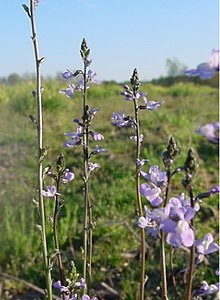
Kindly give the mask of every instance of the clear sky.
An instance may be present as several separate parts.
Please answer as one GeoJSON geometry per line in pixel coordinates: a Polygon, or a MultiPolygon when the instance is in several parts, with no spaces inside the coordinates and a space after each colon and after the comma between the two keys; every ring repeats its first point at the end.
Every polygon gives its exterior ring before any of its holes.
{"type": "MultiPolygon", "coordinates": [[[[79,52],[80,46],[83,36],[87,39],[93,61],[91,68],[97,72],[97,80],[112,80],[123,81],[129,79],[134,68],[137,67],[141,80],[149,80],[166,74],[166,58],[172,59],[176,58],[182,63],[191,68],[202,62],[208,61],[210,52],[214,48],[219,48],[219,22],[219,0],[41,0],[36,12],[38,35],[41,55],[46,57],[42,70],[43,75],[54,75],[58,72],[70,68],[74,70],[82,67],[79,52]]],[[[34,72],[33,54],[29,21],[21,5],[22,3],[29,5],[28,0],[0,0],[0,34],[1,38],[0,57],[0,78],[14,72],[21,74],[34,72]]]]}

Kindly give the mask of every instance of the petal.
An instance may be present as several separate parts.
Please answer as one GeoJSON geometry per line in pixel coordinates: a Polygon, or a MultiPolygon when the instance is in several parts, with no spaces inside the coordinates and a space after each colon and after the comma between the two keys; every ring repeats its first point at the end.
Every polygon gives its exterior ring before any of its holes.
{"type": "Polygon", "coordinates": [[[182,241],[183,245],[186,247],[190,247],[194,244],[195,236],[194,232],[190,227],[189,229],[184,231],[180,234],[182,241]]]}

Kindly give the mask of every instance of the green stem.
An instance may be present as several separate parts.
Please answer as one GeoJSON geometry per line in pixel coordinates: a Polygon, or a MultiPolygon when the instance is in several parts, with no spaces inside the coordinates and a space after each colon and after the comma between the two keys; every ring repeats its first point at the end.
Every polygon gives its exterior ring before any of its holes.
{"type": "MultiPolygon", "coordinates": [[[[162,299],[168,299],[167,283],[166,264],[165,244],[165,235],[163,231],[161,229],[160,231],[160,237],[161,235],[160,242],[160,251],[161,269],[161,274],[162,292],[162,299]]],[[[168,195],[170,187],[170,181],[171,177],[170,168],[168,168],[166,173],[167,177],[167,183],[164,198],[164,203],[163,207],[165,207],[167,205],[168,195]]]]}
{"type": "MultiPolygon", "coordinates": [[[[195,246],[193,243],[193,245],[190,249],[190,257],[189,268],[187,276],[187,286],[186,291],[185,300],[191,300],[192,288],[194,272],[195,262],[195,246]]],[[[192,209],[194,206],[194,201],[192,188],[190,185],[189,190],[189,192],[191,205],[192,209]]],[[[191,227],[194,228],[194,219],[192,219],[191,222],[191,227]]]]}
{"type": "Polygon", "coordinates": [[[43,138],[43,130],[42,126],[43,122],[42,111],[41,86],[40,63],[38,44],[36,29],[34,13],[34,0],[30,0],[30,18],[31,22],[32,38],[34,50],[36,69],[36,95],[38,115],[37,118],[38,124],[37,128],[38,150],[38,168],[37,172],[38,182],[38,189],[39,209],[41,232],[42,247],[44,267],[46,285],[47,293],[47,299],[52,300],[52,286],[51,275],[48,256],[47,243],[46,233],[45,214],[44,200],[42,195],[43,183],[43,169],[42,162],[43,138]]]}
{"type": "MultiPolygon", "coordinates": [[[[57,225],[59,210],[59,196],[60,195],[56,194],[55,199],[55,204],[53,218],[53,236],[55,249],[57,252],[57,261],[59,272],[59,280],[60,280],[62,285],[64,285],[64,272],[61,255],[59,245],[59,243],[57,231],[57,225]]],[[[59,193],[60,185],[60,173],[58,173],[57,184],[56,183],[57,193],[59,193]]]]}
{"type": "Polygon", "coordinates": [[[90,237],[90,235],[88,235],[89,230],[89,226],[88,222],[89,220],[88,216],[89,206],[89,192],[88,171],[88,146],[89,148],[88,141],[88,124],[86,116],[86,107],[87,103],[86,102],[87,90],[86,83],[87,85],[86,79],[87,81],[86,75],[87,69],[85,63],[84,64],[84,70],[83,74],[84,80],[83,101],[83,154],[84,176],[84,266],[83,271],[84,277],[86,284],[86,288],[84,289],[84,293],[88,293],[90,284],[91,270],[91,265],[89,265],[88,258],[88,245],[90,237]]]}
{"type": "Polygon", "coordinates": [[[175,277],[174,271],[173,256],[174,250],[172,247],[170,250],[170,261],[171,277],[172,283],[174,291],[174,299],[176,300],[178,299],[177,290],[176,282],[175,277]]]}
{"type": "MultiPolygon", "coordinates": [[[[138,212],[139,216],[143,216],[143,211],[141,198],[140,191],[140,169],[137,163],[138,160],[140,160],[140,124],[139,126],[138,104],[135,98],[135,91],[134,93],[134,108],[135,112],[136,132],[136,136],[137,140],[136,145],[136,195],[138,207],[138,212]]],[[[139,300],[144,300],[144,296],[145,276],[145,254],[146,250],[145,241],[145,230],[142,228],[140,233],[141,237],[141,262],[140,281],[139,296],[139,300]]]]}

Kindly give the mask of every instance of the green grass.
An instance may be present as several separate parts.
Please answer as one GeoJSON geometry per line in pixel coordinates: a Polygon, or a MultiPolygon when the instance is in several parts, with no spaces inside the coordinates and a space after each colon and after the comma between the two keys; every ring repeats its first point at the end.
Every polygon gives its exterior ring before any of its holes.
{"type": "MultiPolygon", "coordinates": [[[[127,113],[132,112],[132,103],[126,101],[120,96],[121,86],[113,83],[105,84],[91,87],[88,93],[90,106],[100,108],[92,126],[95,131],[100,131],[105,137],[101,145],[109,150],[108,154],[96,157],[91,161],[100,163],[102,167],[91,176],[91,196],[94,206],[94,216],[96,223],[94,234],[94,288],[100,288],[100,282],[104,281],[115,288],[124,299],[134,299],[139,273],[139,244],[132,231],[139,232],[135,225],[136,215],[134,164],[134,144],[128,139],[133,130],[124,128],[120,129],[114,127],[111,123],[112,111],[119,113],[123,109],[127,113]]],[[[1,105],[0,118],[0,170],[2,179],[0,185],[0,270],[20,277],[43,287],[43,278],[39,235],[36,228],[37,216],[32,201],[36,194],[36,129],[28,118],[29,114],[36,114],[35,102],[31,94],[34,87],[33,83],[28,82],[13,86],[0,85],[0,101],[1,105]]],[[[140,89],[147,92],[150,100],[164,100],[164,104],[156,112],[141,111],[140,115],[142,132],[145,136],[142,149],[142,157],[150,159],[150,164],[157,164],[162,168],[161,152],[165,149],[170,136],[174,136],[182,152],[177,159],[176,166],[183,165],[188,148],[193,148],[197,154],[200,168],[195,185],[195,192],[205,191],[218,182],[218,148],[203,137],[195,133],[195,129],[204,124],[218,120],[218,90],[212,87],[196,85],[191,83],[177,83],[169,87],[156,86],[151,84],[143,84],[140,89]]],[[[44,144],[50,148],[44,165],[54,164],[59,153],[64,153],[67,165],[76,175],[74,182],[65,186],[63,193],[65,200],[65,206],[61,213],[59,230],[62,253],[67,267],[69,259],[74,259],[80,273],[82,269],[82,222],[83,214],[82,183],[80,176],[82,159],[79,148],[65,149],[62,146],[65,140],[64,132],[75,130],[73,118],[81,116],[81,102],[80,93],[70,100],[58,93],[59,89],[64,88],[66,83],[49,80],[45,82],[43,97],[44,115],[44,144]]],[[[151,291],[147,299],[160,299],[160,290],[156,287],[160,286],[158,247],[158,242],[147,237],[147,243],[152,246],[148,249],[147,274],[149,278],[146,288],[151,291]]],[[[209,231],[217,235],[218,229],[218,216],[216,210],[218,196],[203,201],[201,210],[196,220],[198,237],[209,231]]],[[[184,268],[188,259],[187,254],[177,254],[175,263],[176,270],[184,268]]],[[[180,173],[173,184],[173,197],[184,190],[181,185],[182,176],[180,173]]],[[[214,273],[210,267],[198,272],[197,283],[204,278],[203,272],[215,281],[214,273]]],[[[46,199],[47,217],[52,211],[51,199],[46,199]]],[[[53,252],[51,232],[48,228],[50,253],[53,252]]],[[[184,286],[183,278],[177,274],[180,288],[184,286]]],[[[212,258],[214,265],[217,266],[217,259],[212,258]]],[[[54,268],[53,276],[56,280],[56,272],[54,268]]]]}

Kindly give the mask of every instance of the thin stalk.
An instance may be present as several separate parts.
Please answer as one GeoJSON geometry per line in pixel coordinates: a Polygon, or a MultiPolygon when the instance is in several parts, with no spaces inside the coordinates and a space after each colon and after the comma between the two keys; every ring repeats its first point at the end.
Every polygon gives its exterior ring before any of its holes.
{"type": "MultiPolygon", "coordinates": [[[[193,245],[190,249],[190,257],[189,268],[187,276],[187,286],[186,291],[185,300],[191,300],[192,288],[193,278],[194,274],[195,260],[195,246],[193,243],[193,245]]],[[[190,200],[191,206],[193,209],[194,205],[194,201],[192,188],[190,185],[189,190],[190,200]]],[[[194,228],[194,218],[193,220],[192,218],[191,223],[192,228],[194,228]]]]}
{"type": "Polygon", "coordinates": [[[38,42],[35,22],[34,9],[34,0],[30,0],[30,18],[31,22],[32,38],[34,50],[36,70],[36,95],[38,115],[37,116],[37,129],[38,151],[38,163],[37,167],[38,187],[39,210],[41,230],[42,249],[43,255],[44,268],[46,285],[47,293],[47,299],[52,300],[52,286],[51,275],[48,256],[47,243],[46,233],[45,214],[44,200],[42,195],[43,185],[43,169],[42,162],[43,140],[43,125],[42,127],[43,121],[42,110],[41,87],[40,61],[39,55],[38,42]]]}
{"type": "MultiPolygon", "coordinates": [[[[136,145],[136,195],[138,207],[138,212],[139,216],[143,216],[143,211],[141,199],[140,190],[140,170],[137,161],[140,160],[140,131],[138,110],[138,104],[135,98],[134,100],[135,119],[136,125],[136,136],[137,140],[136,145]]],[[[145,241],[145,232],[144,228],[141,228],[141,234],[140,232],[141,238],[141,268],[140,281],[139,298],[140,300],[144,300],[144,296],[145,276],[145,254],[146,250],[145,241]]]]}
{"type": "Polygon", "coordinates": [[[55,249],[57,252],[57,263],[59,271],[59,280],[60,280],[62,285],[64,285],[64,272],[61,255],[59,245],[59,243],[57,231],[57,225],[59,210],[59,197],[60,179],[60,174],[58,171],[58,176],[56,185],[57,191],[57,193],[55,197],[55,204],[53,218],[53,236],[55,249]]]}
{"type": "Polygon", "coordinates": [[[172,247],[170,250],[170,261],[171,277],[172,283],[174,291],[174,299],[177,300],[178,300],[177,289],[175,277],[174,272],[173,256],[174,250],[172,247]]]}
{"type": "Polygon", "coordinates": [[[86,283],[86,287],[84,290],[85,293],[88,292],[90,280],[91,270],[91,266],[89,266],[88,261],[88,238],[89,240],[88,231],[88,211],[89,207],[88,198],[89,193],[88,172],[88,125],[86,116],[86,99],[87,93],[86,80],[86,71],[87,71],[85,63],[84,64],[84,70],[83,74],[84,80],[83,101],[83,109],[82,107],[83,113],[83,155],[84,177],[84,266],[83,270],[84,278],[86,283]]]}
{"type": "MultiPolygon", "coordinates": [[[[160,251],[161,269],[161,274],[162,292],[162,298],[163,300],[168,299],[167,282],[166,267],[166,263],[165,244],[165,235],[163,231],[161,229],[160,232],[160,251]]],[[[171,180],[170,168],[168,168],[166,173],[167,177],[167,183],[164,198],[164,203],[163,207],[165,207],[167,205],[168,195],[170,187],[170,178],[171,180]]]]}
{"type": "Polygon", "coordinates": [[[166,263],[165,246],[165,235],[163,231],[161,229],[160,234],[161,235],[160,242],[160,250],[161,268],[161,275],[162,293],[162,299],[164,300],[168,299],[167,292],[167,286],[166,269],[166,263]]]}

